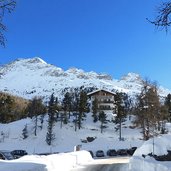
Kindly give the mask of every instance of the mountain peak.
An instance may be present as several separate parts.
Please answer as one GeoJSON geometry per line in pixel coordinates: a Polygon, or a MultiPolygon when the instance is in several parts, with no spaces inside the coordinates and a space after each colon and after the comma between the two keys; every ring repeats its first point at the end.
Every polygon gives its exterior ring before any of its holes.
{"type": "Polygon", "coordinates": [[[131,73],[127,73],[129,74],[123,76],[120,80],[122,81],[122,80],[130,82],[142,82],[142,79],[140,75],[139,74],[130,72],[131,73]]]}
{"type": "Polygon", "coordinates": [[[33,57],[35,58],[30,58],[27,60],[31,63],[38,63],[47,64],[44,60],[39,57],[33,57]]]}
{"type": "MultiPolygon", "coordinates": [[[[141,92],[142,83],[143,79],[141,78],[139,74],[133,73],[129,73],[121,78],[121,80],[114,80],[110,75],[104,74],[99,74],[93,71],[89,72],[85,72],[84,70],[76,68],[71,68],[66,71],[60,68],[53,65],[47,63],[39,57],[35,57],[31,58],[18,59],[0,68],[0,91],[23,97],[27,99],[31,99],[35,96],[41,96],[44,98],[49,98],[52,93],[61,98],[65,92],[70,89],[78,88],[82,86],[89,88],[93,88],[98,89],[102,88],[110,90],[117,90],[126,92],[131,95],[141,92]]],[[[165,89],[161,90],[161,94],[166,95],[165,89]]]]}
{"type": "Polygon", "coordinates": [[[85,72],[81,69],[79,69],[75,67],[70,67],[72,68],[69,68],[66,72],[74,74],[83,73],[85,72]]]}
{"type": "Polygon", "coordinates": [[[12,62],[12,63],[16,63],[20,62],[25,63],[33,63],[37,64],[35,63],[43,64],[47,64],[44,60],[39,57],[36,57],[32,58],[19,58],[12,62]]]}

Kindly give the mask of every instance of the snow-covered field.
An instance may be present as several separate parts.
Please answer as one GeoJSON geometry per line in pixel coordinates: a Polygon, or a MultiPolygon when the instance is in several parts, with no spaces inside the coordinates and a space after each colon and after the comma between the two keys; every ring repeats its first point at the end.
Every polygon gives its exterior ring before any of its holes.
{"type": "Polygon", "coordinates": [[[78,165],[90,162],[92,160],[93,160],[89,152],[85,151],[77,151],[79,152],[66,153],[54,154],[46,156],[30,155],[25,156],[19,159],[17,159],[9,161],[0,161],[0,171],[69,171],[78,165]]]}
{"type": "MultiPolygon", "coordinates": [[[[77,165],[83,165],[88,163],[92,163],[92,159],[88,150],[92,150],[94,154],[98,150],[104,150],[105,154],[107,150],[111,148],[117,150],[123,148],[129,148],[135,146],[139,147],[132,158],[130,160],[129,167],[130,171],[144,171],[142,170],[154,171],[157,169],[156,171],[169,171],[171,167],[170,162],[162,162],[156,161],[152,158],[148,156],[144,159],[141,154],[148,154],[152,152],[153,148],[153,141],[154,143],[154,152],[159,155],[167,153],[167,150],[171,150],[171,146],[170,142],[171,138],[170,131],[170,124],[167,124],[167,128],[170,134],[166,135],[163,135],[154,139],[145,142],[141,140],[142,136],[140,129],[134,129],[130,127],[132,124],[129,116],[122,126],[122,136],[124,139],[124,141],[119,141],[119,132],[115,130],[116,126],[113,122],[108,122],[107,126],[101,134],[100,131],[100,122],[94,123],[90,113],[88,113],[87,116],[86,121],[83,122],[82,129],[74,131],[74,124],[71,117],[69,124],[63,126],[61,130],[60,126],[60,122],[57,122],[53,130],[55,135],[55,139],[50,147],[48,146],[45,141],[47,130],[47,117],[45,120],[42,131],[39,127],[36,137],[34,136],[33,121],[29,118],[7,124],[0,124],[0,128],[1,132],[0,137],[0,150],[6,150],[23,149],[27,151],[30,155],[11,161],[0,161],[0,171],[69,171],[72,169],[77,167],[77,165]],[[23,140],[22,131],[26,124],[28,128],[28,138],[23,140]],[[75,153],[74,150],[76,145],[81,145],[81,151],[75,153]],[[36,155],[40,153],[59,153],[46,156],[40,155],[36,155]],[[88,137],[94,137],[94,141],[90,142],[86,141],[88,137]]],[[[108,113],[108,117],[110,118],[112,114],[108,113]]]]}
{"type": "MultiPolygon", "coordinates": [[[[64,153],[54,154],[46,156],[32,155],[25,156],[19,159],[14,160],[10,161],[0,161],[0,171],[53,171],[68,171],[79,168],[80,165],[84,165],[89,163],[92,164],[94,159],[93,160],[89,152],[85,151],[75,151],[77,152],[64,153]]],[[[148,155],[152,150],[153,148],[153,140],[148,140],[150,141],[145,142],[135,153],[133,157],[131,158],[129,163],[129,167],[125,170],[125,166],[123,171],[145,171],[145,170],[152,171],[170,171],[171,166],[171,162],[161,162],[157,161],[153,158],[148,156],[145,158],[142,157],[142,154],[148,155]]],[[[155,154],[160,155],[166,154],[168,149],[171,149],[170,138],[171,140],[171,135],[165,135],[154,139],[154,143],[155,154]]],[[[107,163],[110,164],[112,163],[107,163]]]]}
{"type": "MultiPolygon", "coordinates": [[[[55,139],[50,147],[45,141],[47,132],[47,117],[45,117],[44,122],[43,129],[38,128],[37,132],[37,136],[34,136],[34,122],[29,118],[7,124],[0,124],[0,128],[1,132],[0,137],[0,149],[10,150],[19,149],[17,148],[24,149],[30,154],[46,153],[65,152],[73,152],[75,145],[81,145],[81,150],[91,150],[94,152],[98,150],[102,150],[106,151],[111,148],[117,149],[124,148],[129,148],[133,146],[138,146],[142,145],[143,141],[141,140],[142,136],[139,129],[132,129],[128,126],[132,125],[129,119],[123,123],[122,128],[122,136],[125,141],[119,141],[119,131],[116,131],[116,125],[112,122],[108,122],[107,126],[101,134],[100,127],[100,122],[94,123],[92,118],[91,113],[88,113],[85,121],[83,121],[82,129],[75,131],[74,123],[72,122],[75,117],[71,117],[70,121],[67,125],[63,124],[62,130],[60,127],[60,122],[56,122],[55,127],[54,125],[53,131],[55,135],[55,139]],[[22,131],[27,123],[28,134],[28,138],[23,139],[22,131]],[[86,141],[88,137],[93,137],[94,141],[90,142],[86,141]]],[[[112,113],[108,113],[108,117],[111,117],[112,113]]],[[[40,125],[40,123],[37,124],[40,125]]]]}
{"type": "MultiPolygon", "coordinates": [[[[27,151],[29,155],[13,161],[1,161],[0,167],[0,171],[21,171],[19,170],[26,171],[54,171],[52,170],[69,171],[78,164],[82,164],[87,163],[92,159],[89,153],[84,150],[90,150],[94,153],[98,150],[104,150],[105,154],[108,149],[112,148],[116,149],[125,148],[129,148],[132,146],[139,146],[144,142],[138,139],[142,137],[138,129],[132,129],[128,126],[132,124],[129,120],[124,123],[122,131],[123,137],[126,141],[119,141],[119,132],[115,130],[116,125],[112,122],[109,122],[103,132],[102,134],[100,131],[100,122],[93,123],[92,113],[88,113],[85,121],[83,122],[82,129],[78,130],[75,133],[74,128],[75,130],[72,116],[69,124],[63,126],[61,130],[60,126],[60,122],[57,122],[54,127],[53,131],[55,135],[55,139],[51,146],[48,146],[45,141],[47,130],[47,118],[46,116],[42,131],[39,127],[36,137],[34,134],[34,122],[29,118],[7,124],[0,124],[0,129],[2,134],[0,134],[0,150],[6,150],[23,149],[27,151]],[[26,124],[28,129],[28,138],[23,140],[22,131],[26,124]],[[44,153],[56,153],[60,153],[47,156],[40,156],[35,154],[44,153]],[[81,145],[81,152],[73,152],[76,145],[81,145]],[[90,142],[86,142],[87,137],[93,137],[94,141],[90,142]]],[[[112,113],[108,112],[108,118],[111,119],[112,113]]]]}
{"type": "Polygon", "coordinates": [[[171,135],[163,135],[161,136],[160,136],[145,142],[144,143],[139,149],[135,151],[134,155],[130,160],[130,170],[133,171],[170,171],[171,169],[171,162],[169,161],[156,161],[153,157],[147,156],[145,158],[141,155],[148,155],[149,153],[153,153],[153,149],[155,155],[162,155],[167,154],[167,150],[171,150],[171,135]]]}

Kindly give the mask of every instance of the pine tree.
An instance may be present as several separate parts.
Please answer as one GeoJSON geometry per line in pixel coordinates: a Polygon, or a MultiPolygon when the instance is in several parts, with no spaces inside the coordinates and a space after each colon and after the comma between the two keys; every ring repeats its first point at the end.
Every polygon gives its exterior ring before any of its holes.
{"type": "Polygon", "coordinates": [[[159,125],[161,123],[159,123],[161,119],[161,111],[160,113],[161,107],[160,100],[157,91],[157,86],[154,84],[146,80],[141,91],[140,95],[137,96],[137,107],[136,113],[137,111],[136,123],[142,127],[143,131],[143,137],[146,141],[147,140],[150,138],[150,131],[153,131],[154,133],[154,130],[157,124],[159,125]]]}
{"type": "Polygon", "coordinates": [[[55,99],[55,103],[56,115],[56,121],[57,123],[57,119],[59,118],[59,108],[60,110],[59,104],[57,96],[55,99]]]}
{"type": "Polygon", "coordinates": [[[27,107],[28,116],[32,118],[34,117],[38,117],[36,116],[46,112],[46,108],[42,101],[42,98],[40,97],[35,97],[31,100],[30,101],[27,107]]]}
{"type": "Polygon", "coordinates": [[[23,139],[25,139],[29,136],[28,135],[27,123],[22,131],[23,139]]]}
{"type": "Polygon", "coordinates": [[[71,96],[69,92],[67,92],[64,97],[63,102],[62,100],[62,105],[64,112],[64,123],[67,124],[68,122],[68,114],[69,112],[69,117],[70,119],[71,105],[71,96]]]}
{"type": "Polygon", "coordinates": [[[79,105],[79,109],[78,122],[78,126],[79,130],[81,127],[83,118],[86,117],[85,112],[89,111],[88,110],[87,96],[86,92],[82,90],[80,93],[79,105]]]}
{"type": "Polygon", "coordinates": [[[167,121],[168,121],[169,118],[170,120],[170,114],[169,114],[167,106],[164,104],[163,106],[162,104],[160,109],[161,115],[161,122],[160,120],[161,126],[161,134],[165,134],[167,132],[166,127],[167,126],[165,126],[167,121]]]}
{"type": "Polygon", "coordinates": [[[56,107],[54,94],[52,94],[50,98],[50,99],[48,107],[48,117],[49,115],[48,122],[48,126],[47,130],[46,141],[48,145],[51,145],[53,140],[55,139],[55,136],[53,132],[53,128],[55,121],[56,107]]]}
{"type": "MultiPolygon", "coordinates": [[[[43,103],[41,98],[35,97],[30,101],[30,102],[27,108],[28,112],[28,117],[29,115],[32,119],[33,117],[34,125],[34,135],[37,136],[38,119],[38,117],[41,113],[43,116],[46,112],[46,109],[43,103]]],[[[41,119],[43,119],[42,117],[41,119]]]]}
{"type": "Polygon", "coordinates": [[[80,97],[80,91],[79,93],[78,89],[74,89],[73,97],[72,106],[72,111],[79,113],[79,109],[80,97]]]}
{"type": "Polygon", "coordinates": [[[167,108],[168,112],[167,110],[168,116],[168,121],[171,122],[171,94],[168,94],[166,98],[165,97],[165,102],[164,103],[167,108]]]}
{"type": "Polygon", "coordinates": [[[100,125],[101,131],[102,134],[104,127],[104,123],[106,123],[106,120],[107,116],[104,111],[100,111],[99,114],[99,120],[101,123],[101,127],[100,125]]]}
{"type": "Polygon", "coordinates": [[[74,89],[72,101],[72,108],[73,114],[75,118],[73,122],[74,122],[75,131],[77,131],[78,121],[79,112],[79,108],[80,98],[79,99],[80,95],[78,91],[78,89],[74,89]]]}
{"type": "Polygon", "coordinates": [[[126,94],[121,92],[116,92],[115,97],[115,106],[114,113],[116,113],[115,122],[117,124],[119,124],[119,139],[121,142],[122,138],[122,122],[123,122],[125,117],[126,117],[127,112],[126,108],[127,110],[126,106],[127,98],[125,98],[126,96],[126,94]]]}
{"type": "Polygon", "coordinates": [[[92,111],[93,115],[91,116],[95,119],[92,121],[97,122],[98,120],[98,102],[97,98],[95,98],[92,103],[92,111]]]}

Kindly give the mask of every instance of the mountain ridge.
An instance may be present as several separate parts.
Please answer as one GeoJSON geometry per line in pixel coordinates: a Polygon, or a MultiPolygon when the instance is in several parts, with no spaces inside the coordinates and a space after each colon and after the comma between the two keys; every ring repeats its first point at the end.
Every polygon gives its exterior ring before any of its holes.
{"type": "MultiPolygon", "coordinates": [[[[84,70],[73,67],[65,71],[61,68],[51,64],[46,63],[44,60],[39,57],[32,58],[20,58],[5,65],[0,67],[0,85],[1,83],[0,91],[9,93],[29,99],[33,98],[35,96],[39,96],[47,98],[53,93],[57,96],[62,96],[62,93],[65,88],[69,89],[70,88],[77,88],[82,86],[87,87],[92,87],[98,89],[106,89],[112,91],[120,91],[125,92],[132,96],[133,96],[140,92],[142,85],[143,80],[139,74],[135,73],[129,73],[125,75],[119,80],[113,79],[110,75],[106,74],[99,73],[99,74],[93,71],[85,72],[84,70]]],[[[160,96],[166,96],[171,91],[160,86],[159,90],[160,96]]]]}

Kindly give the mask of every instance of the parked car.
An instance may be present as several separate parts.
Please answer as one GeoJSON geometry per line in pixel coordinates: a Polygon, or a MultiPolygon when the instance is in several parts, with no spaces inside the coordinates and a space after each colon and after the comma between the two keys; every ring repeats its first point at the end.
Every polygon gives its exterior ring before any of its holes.
{"type": "Polygon", "coordinates": [[[90,150],[89,151],[89,152],[93,159],[94,155],[93,152],[90,150]]]}
{"type": "Polygon", "coordinates": [[[125,156],[128,155],[127,150],[128,149],[119,149],[118,151],[117,149],[117,154],[121,156],[125,156]]]}
{"type": "Polygon", "coordinates": [[[11,152],[15,159],[16,159],[28,154],[25,150],[14,150],[11,152]]]}
{"type": "Polygon", "coordinates": [[[104,157],[105,155],[104,156],[104,151],[103,150],[100,150],[96,151],[96,157],[104,157]]]}
{"type": "Polygon", "coordinates": [[[53,153],[47,152],[43,152],[45,153],[38,153],[35,155],[43,155],[48,156],[46,155],[51,155],[53,153]]]}
{"type": "Polygon", "coordinates": [[[107,155],[110,156],[117,156],[117,153],[115,149],[110,149],[107,151],[107,155]]]}
{"type": "Polygon", "coordinates": [[[132,156],[136,150],[137,148],[138,147],[133,147],[127,150],[127,152],[128,154],[132,156]]]}
{"type": "Polygon", "coordinates": [[[3,160],[11,160],[15,159],[11,152],[11,151],[4,150],[0,150],[0,159],[3,160]]]}

